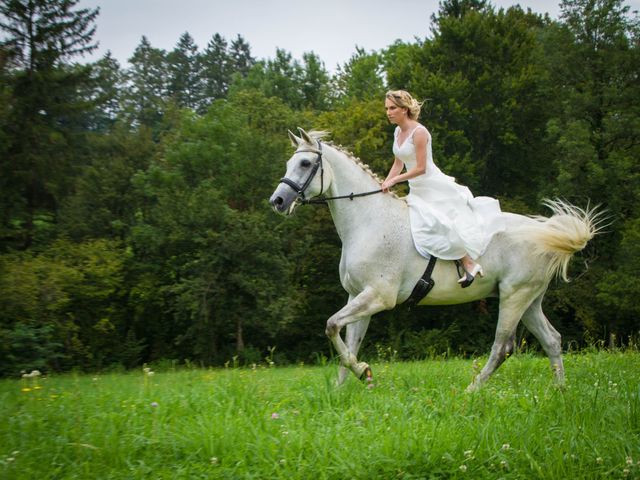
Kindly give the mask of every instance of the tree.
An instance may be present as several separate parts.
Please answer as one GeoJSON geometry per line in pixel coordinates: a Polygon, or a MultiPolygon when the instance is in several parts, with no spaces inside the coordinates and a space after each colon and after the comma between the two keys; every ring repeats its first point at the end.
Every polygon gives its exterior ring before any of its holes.
{"type": "Polygon", "coordinates": [[[329,75],[324,66],[324,64],[317,55],[311,52],[305,52],[303,55],[303,72],[301,78],[301,90],[304,106],[316,110],[324,110],[328,109],[330,100],[330,92],[329,75]]]}
{"type": "Polygon", "coordinates": [[[488,2],[484,0],[446,0],[439,2],[438,15],[433,14],[432,17],[433,24],[437,23],[439,19],[448,17],[461,19],[467,14],[472,11],[481,12],[488,6],[488,2]]]}
{"type": "Polygon", "coordinates": [[[72,193],[60,205],[58,230],[62,234],[77,241],[93,238],[125,238],[132,224],[139,199],[135,194],[131,179],[137,172],[146,170],[151,160],[159,150],[159,146],[153,140],[149,129],[142,128],[131,133],[126,125],[119,123],[111,128],[109,134],[95,135],[90,138],[88,146],[92,153],[91,159],[80,168],[74,180],[72,193]]]}
{"type": "Polygon", "coordinates": [[[130,67],[127,71],[128,88],[126,94],[126,109],[133,125],[142,125],[153,129],[157,128],[166,110],[166,101],[168,89],[166,72],[167,70],[166,51],[152,47],[148,39],[144,35],[129,61],[130,67]]]}
{"type": "Polygon", "coordinates": [[[252,67],[255,63],[255,59],[251,55],[250,46],[241,35],[237,35],[236,39],[232,41],[229,51],[230,63],[232,71],[243,77],[247,76],[252,67]]]}
{"type": "Polygon", "coordinates": [[[640,70],[639,27],[637,16],[629,17],[629,7],[621,0],[565,0],[561,5],[563,28],[550,31],[548,41],[560,47],[553,50],[549,44],[549,60],[554,82],[564,99],[550,130],[551,137],[558,147],[555,165],[558,177],[557,193],[572,196],[587,196],[597,203],[604,203],[624,216],[639,214],[640,201],[636,179],[639,172],[635,160],[640,148],[640,128],[637,122],[640,109],[636,100],[640,94],[636,73],[640,70]],[[607,188],[613,184],[619,185],[618,189],[607,188]]]}
{"type": "MultiPolygon", "coordinates": [[[[434,140],[434,155],[442,168],[478,193],[523,198],[530,202],[538,201],[532,179],[539,179],[548,168],[542,140],[545,136],[546,123],[551,115],[550,86],[543,62],[543,52],[538,36],[545,23],[541,17],[514,7],[496,12],[482,2],[446,2],[440,8],[442,16],[434,17],[433,39],[423,44],[420,50],[396,46],[390,53],[414,58],[401,73],[393,72],[389,79],[409,79],[409,86],[418,97],[425,100],[424,117],[432,129],[434,140]]],[[[404,64],[396,61],[390,65],[402,70],[404,64]]]]}
{"type": "Polygon", "coordinates": [[[0,348],[0,355],[3,359],[2,373],[17,373],[23,367],[35,368],[45,365],[49,369],[64,369],[72,366],[101,367],[119,361],[119,336],[125,337],[127,315],[122,300],[124,277],[124,269],[127,253],[119,241],[93,240],[78,244],[59,239],[41,252],[22,252],[0,256],[0,268],[3,274],[0,278],[0,335],[15,343],[0,348]],[[18,346],[33,350],[20,353],[18,346]]]}
{"type": "Polygon", "coordinates": [[[198,48],[193,39],[186,31],[180,38],[174,50],[169,53],[167,57],[169,72],[168,93],[173,99],[179,107],[195,110],[199,110],[202,100],[202,79],[200,55],[198,53],[198,48]]]}
{"type": "Polygon", "coordinates": [[[97,47],[92,40],[95,30],[94,22],[99,9],[75,9],[78,0],[11,0],[0,4],[0,28],[5,36],[2,42],[2,51],[7,55],[8,77],[12,99],[12,107],[4,133],[10,141],[0,163],[0,175],[8,188],[3,189],[0,203],[3,207],[2,230],[8,236],[3,239],[4,246],[27,247],[33,242],[36,216],[53,211],[69,188],[68,182],[73,170],[83,156],[74,154],[84,136],[76,133],[83,130],[87,121],[87,113],[95,106],[77,93],[89,87],[91,66],[66,65],[70,59],[90,52],[97,47]]]}
{"type": "Polygon", "coordinates": [[[301,83],[302,69],[298,61],[294,60],[290,53],[278,48],[274,59],[269,59],[266,63],[264,78],[263,90],[267,96],[274,96],[283,100],[283,102],[293,108],[301,108],[303,101],[301,87],[301,83]]]}
{"type": "Polygon", "coordinates": [[[80,0],[9,0],[0,4],[0,28],[8,36],[2,43],[4,49],[9,52],[10,59],[15,68],[26,72],[30,75],[62,65],[64,61],[80,55],[88,54],[98,46],[92,41],[96,29],[94,22],[99,13],[99,8],[93,9],[86,8],[73,10],[80,0]]]}
{"type": "Polygon", "coordinates": [[[336,88],[339,98],[361,100],[373,98],[382,98],[384,91],[384,84],[382,74],[382,60],[380,54],[375,52],[367,53],[362,47],[356,47],[356,53],[341,67],[339,67],[336,77],[336,88]]]}
{"type": "Polygon", "coordinates": [[[228,43],[221,35],[216,33],[209,42],[201,57],[203,82],[203,95],[207,106],[211,104],[214,100],[226,97],[231,80],[232,68],[232,60],[228,51],[228,43]]]}
{"type": "Polygon", "coordinates": [[[107,131],[112,128],[120,117],[123,111],[123,96],[125,85],[125,76],[118,61],[111,54],[111,52],[107,52],[102,58],[93,64],[91,75],[91,82],[86,92],[82,92],[87,101],[96,105],[95,111],[88,113],[88,128],[94,131],[107,131]]]}

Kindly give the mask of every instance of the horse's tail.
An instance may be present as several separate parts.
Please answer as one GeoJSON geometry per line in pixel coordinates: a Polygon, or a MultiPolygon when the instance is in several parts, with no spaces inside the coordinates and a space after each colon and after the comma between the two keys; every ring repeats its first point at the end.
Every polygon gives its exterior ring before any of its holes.
{"type": "Polygon", "coordinates": [[[596,207],[583,209],[558,199],[554,200],[547,199],[542,202],[553,211],[553,215],[549,218],[541,216],[532,217],[534,221],[518,226],[512,233],[518,239],[532,244],[533,248],[532,253],[547,256],[550,260],[547,265],[547,277],[550,281],[553,276],[560,276],[563,280],[568,281],[567,271],[570,260],[573,254],[583,249],[587,244],[602,228],[603,212],[596,207]]]}

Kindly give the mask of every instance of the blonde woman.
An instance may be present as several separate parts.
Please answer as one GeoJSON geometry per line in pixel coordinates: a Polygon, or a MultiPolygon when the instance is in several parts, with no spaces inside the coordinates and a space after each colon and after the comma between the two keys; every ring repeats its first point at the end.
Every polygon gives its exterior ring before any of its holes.
{"type": "Polygon", "coordinates": [[[433,162],[431,136],[427,128],[418,122],[421,104],[406,91],[398,90],[387,92],[385,102],[386,113],[390,122],[397,125],[394,134],[393,152],[395,157],[394,162],[382,186],[383,191],[388,192],[391,187],[401,182],[408,181],[411,190],[406,200],[409,206],[411,227],[414,243],[419,253],[426,257],[430,255],[447,260],[460,260],[464,269],[458,282],[464,288],[470,286],[477,275],[483,276],[483,269],[475,260],[483,254],[493,234],[505,228],[498,201],[489,197],[474,197],[467,187],[457,184],[454,178],[444,174],[433,162]]]}

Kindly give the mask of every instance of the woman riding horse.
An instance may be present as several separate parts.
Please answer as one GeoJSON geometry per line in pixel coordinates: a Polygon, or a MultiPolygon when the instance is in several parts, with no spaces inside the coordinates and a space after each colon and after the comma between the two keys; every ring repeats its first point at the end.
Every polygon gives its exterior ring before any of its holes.
{"type": "Polygon", "coordinates": [[[505,229],[498,201],[488,197],[474,197],[468,188],[456,183],[455,179],[442,173],[433,161],[431,136],[427,128],[417,121],[422,105],[406,91],[399,90],[386,93],[385,108],[389,121],[397,126],[394,133],[393,152],[396,158],[381,188],[387,193],[393,185],[409,180],[410,192],[406,199],[409,206],[411,229],[415,246],[419,253],[426,257],[432,256],[446,260],[461,260],[464,267],[464,274],[458,281],[463,288],[470,286],[476,275],[483,275],[483,268],[473,260],[481,256],[495,233],[505,229]],[[402,173],[404,166],[407,172],[402,173]]]}
{"type": "MultiPolygon", "coordinates": [[[[428,261],[416,249],[411,229],[409,200],[388,194],[374,195],[381,190],[381,182],[367,166],[343,151],[321,140],[321,135],[306,132],[300,128],[300,137],[289,132],[290,139],[296,150],[287,163],[286,173],[269,200],[278,213],[291,214],[297,206],[319,196],[325,195],[338,234],[342,242],[342,253],[339,268],[340,280],[349,297],[347,304],[327,320],[326,331],[341,360],[338,383],[342,383],[350,370],[358,377],[369,376],[371,371],[367,362],[358,362],[357,355],[372,315],[407,301],[424,271],[428,261]],[[340,333],[344,326],[346,330],[344,341],[340,333]]],[[[502,212],[498,219],[504,222],[504,230],[497,229],[477,260],[486,270],[484,277],[477,278],[469,288],[459,289],[456,265],[450,261],[437,262],[431,275],[435,285],[419,305],[442,305],[464,303],[492,296],[499,296],[499,313],[495,338],[488,361],[468,388],[473,391],[482,385],[513,349],[517,325],[521,321],[537,337],[548,356],[558,384],[564,381],[561,338],[542,311],[542,299],[551,279],[557,274],[566,279],[566,270],[572,255],[583,248],[597,232],[598,214],[593,210],[584,210],[561,201],[546,201],[554,214],[551,218],[540,217],[534,218],[502,212]]]]}

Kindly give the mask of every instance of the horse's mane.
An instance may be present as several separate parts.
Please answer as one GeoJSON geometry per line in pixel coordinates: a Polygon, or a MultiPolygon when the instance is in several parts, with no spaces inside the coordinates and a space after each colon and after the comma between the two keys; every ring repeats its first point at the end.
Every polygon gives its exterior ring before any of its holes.
{"type": "MultiPolygon", "coordinates": [[[[379,184],[383,182],[379,175],[374,172],[369,166],[351,152],[341,145],[336,144],[330,141],[325,141],[323,142],[346,155],[346,157],[352,161],[379,184]]],[[[315,140],[319,141],[330,135],[330,132],[326,131],[310,131],[309,134],[315,140]]],[[[399,199],[403,199],[393,192],[390,192],[392,196],[399,199]]]]}

